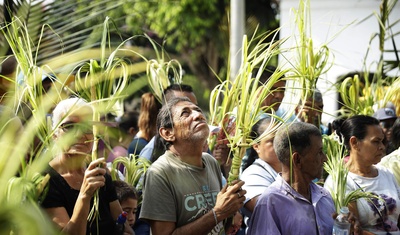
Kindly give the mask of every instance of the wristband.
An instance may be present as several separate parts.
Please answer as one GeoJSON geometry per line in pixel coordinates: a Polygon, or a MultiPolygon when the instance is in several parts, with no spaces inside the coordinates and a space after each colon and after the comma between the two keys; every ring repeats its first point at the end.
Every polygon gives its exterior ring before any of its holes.
{"type": "Polygon", "coordinates": [[[216,224],[217,225],[218,225],[218,221],[216,213],[214,209],[213,207],[212,212],[213,213],[216,224]]]}

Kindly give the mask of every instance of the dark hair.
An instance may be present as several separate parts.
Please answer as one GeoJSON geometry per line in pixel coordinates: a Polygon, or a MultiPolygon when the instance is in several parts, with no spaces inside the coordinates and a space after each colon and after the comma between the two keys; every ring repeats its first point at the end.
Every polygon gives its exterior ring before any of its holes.
{"type": "MultiPolygon", "coordinates": [[[[259,79],[259,82],[262,84],[266,83],[277,70],[278,69],[274,66],[268,65],[262,70],[262,73],[259,79]]],[[[255,77],[260,69],[261,68],[255,68],[252,72],[253,76],[255,77]]],[[[284,75],[282,75],[281,78],[284,78],[284,75]]]]}
{"type": "MultiPolygon", "coordinates": [[[[264,117],[256,122],[252,127],[250,135],[249,134],[250,139],[254,140],[257,138],[264,132],[266,128],[268,123],[270,123],[271,119],[270,117],[264,117]]],[[[252,164],[255,160],[259,158],[259,157],[257,153],[253,147],[251,147],[246,151],[248,156],[247,160],[244,165],[242,171],[243,171],[252,164]]]]}
{"type": "Polygon", "coordinates": [[[392,127],[392,132],[391,141],[394,145],[397,149],[398,148],[400,147],[400,118],[397,118],[392,127]]]}
{"type": "Polygon", "coordinates": [[[162,138],[159,133],[160,128],[173,128],[172,108],[176,106],[176,104],[177,104],[184,101],[190,102],[192,103],[189,98],[185,97],[175,97],[171,99],[167,101],[167,103],[163,105],[159,112],[157,116],[157,132],[155,138],[155,142],[154,147],[151,158],[150,160],[153,162],[157,160],[159,156],[160,156],[167,150],[168,150],[171,144],[162,138]]]}
{"type": "Polygon", "coordinates": [[[131,112],[127,112],[123,114],[118,122],[118,127],[121,129],[119,130],[126,132],[124,133],[128,133],[130,128],[134,128],[137,132],[138,130],[138,124],[139,112],[133,111],[131,112]]]}
{"type": "Polygon", "coordinates": [[[290,165],[291,155],[294,152],[298,152],[302,154],[312,145],[310,136],[322,137],[319,129],[315,125],[303,122],[296,122],[292,123],[289,123],[279,128],[275,136],[273,144],[275,152],[278,158],[284,165],[288,166],[290,165]]]}
{"type": "Polygon", "coordinates": [[[391,133],[391,137],[389,145],[387,151],[388,154],[397,149],[400,147],[400,118],[397,118],[392,127],[391,133]]]}
{"type": "Polygon", "coordinates": [[[363,115],[356,115],[346,119],[343,118],[334,120],[332,123],[332,127],[343,143],[347,150],[351,150],[350,143],[350,138],[353,136],[360,140],[362,140],[366,137],[367,133],[367,127],[374,125],[379,125],[379,121],[375,118],[371,116],[363,115]]]}
{"type": "MultiPolygon", "coordinates": [[[[319,89],[315,88],[316,89],[312,90],[311,89],[312,93],[308,98],[307,100],[312,101],[313,105],[315,103],[323,103],[323,99],[321,91],[319,89]]],[[[300,105],[303,103],[301,99],[299,102],[299,106],[300,105]]]]}
{"type": "Polygon", "coordinates": [[[125,201],[126,200],[130,198],[133,199],[138,200],[138,195],[137,191],[134,187],[130,185],[126,182],[121,180],[115,180],[117,181],[113,181],[116,191],[119,202],[125,201]]]}
{"type": "Polygon", "coordinates": [[[165,153],[165,151],[169,149],[170,143],[165,141],[159,134],[159,132],[157,132],[154,138],[154,147],[151,154],[150,159],[151,163],[154,163],[159,157],[165,153]]]}
{"type": "Polygon", "coordinates": [[[189,85],[185,84],[171,84],[171,85],[164,89],[163,94],[163,99],[162,99],[165,104],[167,102],[174,97],[173,95],[173,91],[178,91],[191,93],[193,92],[193,88],[189,85]]]}

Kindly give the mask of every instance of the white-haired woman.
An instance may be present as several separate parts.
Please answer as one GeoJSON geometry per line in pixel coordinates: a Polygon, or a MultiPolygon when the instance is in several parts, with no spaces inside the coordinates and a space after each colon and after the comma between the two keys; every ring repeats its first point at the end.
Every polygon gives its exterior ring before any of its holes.
{"type": "MultiPolygon", "coordinates": [[[[96,160],[87,165],[87,160],[92,152],[93,142],[92,124],[91,119],[93,114],[93,110],[90,104],[79,98],[70,98],[60,102],[55,108],[53,112],[53,128],[55,129],[54,136],[55,141],[59,141],[60,151],[56,155],[49,163],[49,167],[47,171],[51,177],[49,183],[49,190],[42,204],[49,216],[60,228],[65,234],[114,234],[114,229],[115,221],[122,210],[117,198],[116,192],[110,176],[106,172],[105,167],[105,160],[102,158],[96,160]],[[97,221],[88,221],[88,216],[93,203],[93,197],[97,189],[99,192],[99,204],[98,209],[100,214],[97,221]],[[73,139],[67,145],[68,138],[64,138],[68,133],[73,139]]],[[[127,234],[133,234],[129,227],[125,225],[127,234]]]]}

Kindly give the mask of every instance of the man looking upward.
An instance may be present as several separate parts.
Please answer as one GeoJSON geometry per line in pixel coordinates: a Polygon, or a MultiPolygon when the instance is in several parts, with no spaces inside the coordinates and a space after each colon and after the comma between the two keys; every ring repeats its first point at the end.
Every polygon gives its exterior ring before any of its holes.
{"type": "Polygon", "coordinates": [[[161,137],[166,150],[164,154],[154,162],[147,172],[144,180],[143,201],[140,217],[150,223],[152,235],[177,234],[189,234],[193,235],[214,234],[225,234],[222,221],[231,216],[243,206],[245,190],[240,189],[244,182],[235,180],[230,186],[226,185],[222,188],[221,173],[218,162],[209,154],[202,151],[209,134],[209,128],[202,110],[185,97],[177,97],[168,101],[159,112],[157,119],[157,128],[161,137]]]}

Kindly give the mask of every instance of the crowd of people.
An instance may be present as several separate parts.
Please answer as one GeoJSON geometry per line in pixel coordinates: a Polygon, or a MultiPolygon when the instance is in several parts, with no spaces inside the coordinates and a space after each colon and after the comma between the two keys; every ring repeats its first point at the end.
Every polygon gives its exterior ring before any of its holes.
{"type": "Polygon", "coordinates": [[[323,180],[323,166],[328,157],[324,153],[322,135],[336,135],[346,149],[347,191],[361,190],[373,194],[375,199],[361,198],[349,204],[352,234],[400,234],[399,226],[400,176],[400,143],[399,119],[393,107],[389,106],[377,110],[373,116],[358,115],[333,121],[329,128],[321,123],[323,104],[321,93],[317,90],[296,108],[294,116],[287,120],[274,117],[283,113],[279,106],[284,97],[285,84],[284,79],[276,83],[262,104],[271,108],[261,113],[249,136],[255,142],[246,152],[242,165],[239,179],[230,183],[226,181],[231,164],[229,146],[222,144],[210,152],[207,142],[211,130],[205,114],[198,105],[192,86],[181,84],[174,84],[164,89],[161,106],[152,93],[143,94],[140,112],[128,113],[116,119],[116,133],[110,142],[110,153],[95,160],[90,159],[93,149],[93,125],[102,125],[92,121],[93,107],[81,98],[69,98],[62,101],[53,109],[52,120],[55,141],[60,143],[44,174],[50,174],[49,190],[45,198],[40,204],[64,234],[116,234],[116,219],[125,211],[127,215],[123,234],[149,235],[168,234],[258,234],[332,234],[332,229],[337,212],[330,192],[335,188],[330,176],[323,180]],[[113,181],[107,164],[119,157],[147,159],[152,164],[141,179],[143,189],[139,190],[123,181],[124,167],[119,166],[120,179],[113,181]],[[264,132],[278,125],[277,131],[263,138],[259,138],[264,132]],[[97,206],[97,215],[92,213],[93,204],[97,206]]]}

